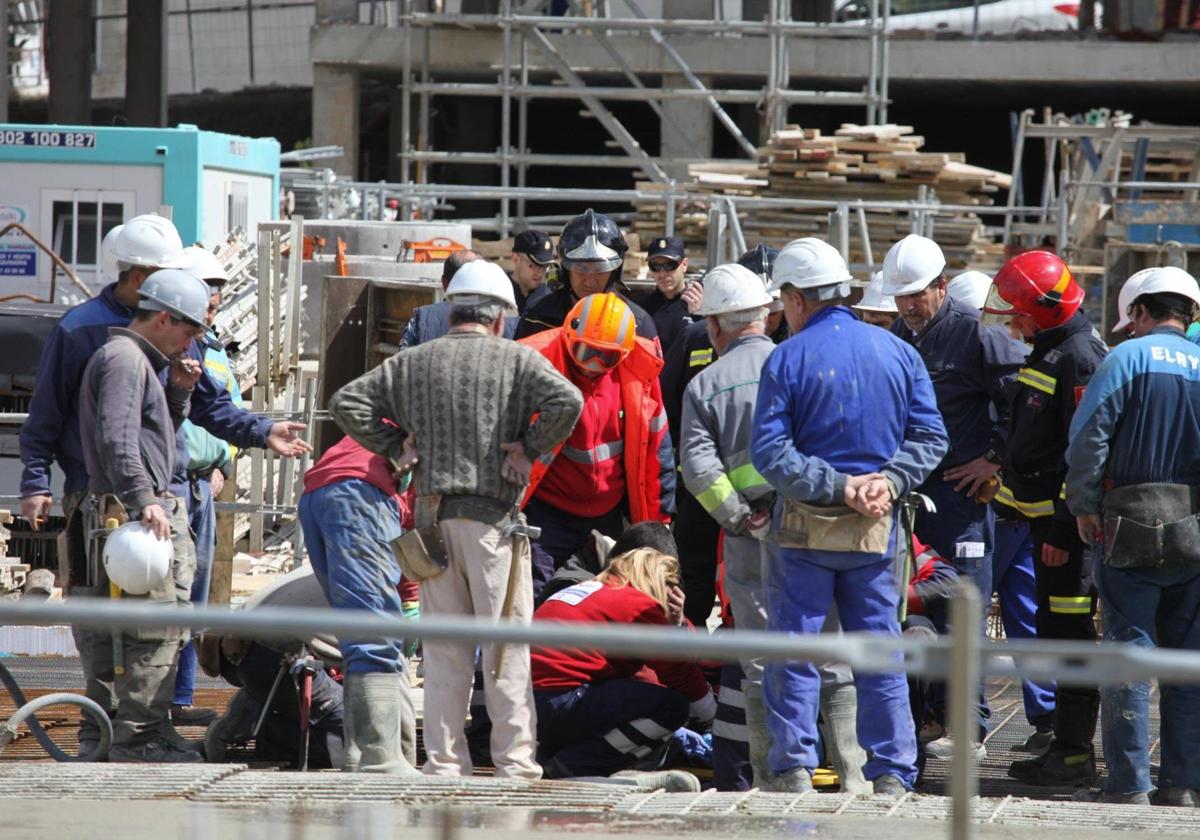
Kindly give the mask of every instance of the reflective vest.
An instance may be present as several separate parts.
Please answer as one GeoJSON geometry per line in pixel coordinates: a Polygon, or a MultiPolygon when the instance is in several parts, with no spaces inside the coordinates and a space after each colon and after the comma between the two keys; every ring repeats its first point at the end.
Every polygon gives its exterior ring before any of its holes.
{"type": "MultiPolygon", "coordinates": [[[[648,520],[667,521],[673,504],[674,484],[674,465],[667,433],[667,420],[658,379],[663,363],[653,342],[639,337],[633,349],[616,370],[621,391],[624,414],[624,443],[623,458],[630,518],[635,523],[648,520]]],[[[570,363],[563,327],[542,331],[519,341],[539,352],[559,371],[570,379],[570,363]]],[[[534,462],[529,485],[522,503],[527,504],[561,448],[561,444],[534,462]]]]}

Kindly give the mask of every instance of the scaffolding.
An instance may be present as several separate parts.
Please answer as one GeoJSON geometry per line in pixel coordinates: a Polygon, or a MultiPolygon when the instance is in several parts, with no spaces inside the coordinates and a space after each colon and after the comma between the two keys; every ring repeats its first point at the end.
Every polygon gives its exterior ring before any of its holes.
{"type": "MultiPolygon", "coordinates": [[[[651,156],[603,102],[630,101],[646,103],[666,125],[684,133],[662,102],[671,101],[702,101],[749,161],[757,158],[757,144],[744,134],[723,104],[754,103],[762,115],[762,127],[773,132],[787,124],[788,107],[800,104],[864,108],[867,124],[886,123],[888,102],[888,22],[891,0],[870,0],[870,19],[845,25],[792,21],[789,0],[769,0],[766,21],[746,21],[648,18],[635,2],[628,4],[634,18],[608,17],[606,1],[595,4],[595,17],[577,0],[569,0],[573,17],[532,15],[546,6],[546,0],[500,0],[499,15],[418,13],[415,0],[401,0],[397,22],[403,40],[400,129],[400,183],[428,184],[426,164],[449,162],[500,167],[500,188],[526,188],[529,166],[600,167],[637,169],[650,181],[675,187],[668,169],[688,161],[651,156]],[[530,153],[528,114],[531,99],[578,99],[607,132],[620,155],[563,155],[530,153]],[[861,91],[790,90],[789,39],[827,37],[855,40],[865,43],[867,72],[861,91]],[[718,40],[736,37],[744,49],[747,38],[763,44],[765,85],[760,88],[711,88],[697,76],[667,38],[668,33],[702,34],[718,40]],[[500,97],[501,110],[498,148],[493,152],[450,152],[431,150],[430,99],[447,96],[500,97]],[[440,27],[494,30],[501,36],[502,58],[496,83],[453,82],[431,77],[429,32],[440,27]],[[629,86],[591,86],[547,35],[560,32],[587,33],[596,40],[629,86]],[[665,60],[660,87],[648,87],[626,59],[624,50],[648,38],[665,60]],[[553,85],[531,82],[532,50],[536,50],[554,74],[553,85]],[[517,147],[511,145],[515,103],[517,147]],[[413,114],[413,96],[417,97],[417,114],[413,114]]],[[[515,214],[509,196],[501,196],[497,227],[501,239],[507,237],[515,220],[528,221],[525,197],[516,197],[515,214]]],[[[407,196],[400,196],[400,218],[411,218],[417,208],[407,196]]]]}

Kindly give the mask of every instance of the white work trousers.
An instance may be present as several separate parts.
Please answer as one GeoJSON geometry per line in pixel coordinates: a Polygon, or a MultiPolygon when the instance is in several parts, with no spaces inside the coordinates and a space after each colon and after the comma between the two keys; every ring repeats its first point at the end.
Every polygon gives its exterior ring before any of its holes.
{"type": "MultiPolygon", "coordinates": [[[[513,538],[502,538],[498,527],[465,518],[442,520],[440,530],[450,560],[446,572],[421,583],[421,607],[423,616],[461,615],[499,619],[510,579],[510,563],[519,564],[512,579],[515,591],[509,618],[528,623],[532,618],[533,602],[528,543],[514,559],[513,538]]],[[[536,760],[536,715],[533,698],[529,646],[481,644],[487,709],[492,722],[491,749],[497,777],[540,779],[543,771],[536,760]],[[500,674],[495,676],[497,655],[502,655],[500,674]]],[[[471,776],[473,769],[463,729],[473,684],[475,644],[427,640],[423,645],[425,673],[424,736],[427,759],[422,771],[433,776],[471,776]]]]}

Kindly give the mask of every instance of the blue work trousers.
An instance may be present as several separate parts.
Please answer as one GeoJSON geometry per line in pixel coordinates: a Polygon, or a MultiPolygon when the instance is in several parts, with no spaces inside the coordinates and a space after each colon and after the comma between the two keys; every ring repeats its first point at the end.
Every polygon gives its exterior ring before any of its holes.
{"type": "MultiPolygon", "coordinates": [[[[1028,522],[997,519],[995,526],[995,545],[993,559],[993,588],[998,596],[1005,636],[1010,639],[1037,639],[1037,587],[1034,566],[1032,538],[1028,522]]],[[[1025,716],[1028,722],[1039,729],[1048,729],[1053,726],[1055,707],[1055,683],[1051,681],[1037,682],[1023,679],[1022,686],[1025,716]]]]}
{"type": "Polygon", "coordinates": [[[536,498],[532,498],[524,508],[528,525],[541,528],[541,536],[531,542],[531,550],[534,600],[538,600],[546,583],[558,568],[573,555],[581,551],[586,545],[591,532],[595,530],[615,540],[624,530],[623,506],[619,505],[611,511],[598,517],[578,517],[536,498]]]}
{"type": "Polygon", "coordinates": [[[579,776],[608,776],[645,759],[671,739],[674,732],[687,721],[689,705],[684,695],[673,689],[632,679],[622,679],[583,684],[573,689],[534,691],[540,760],[548,778],[579,776]]]}
{"type": "MultiPolygon", "coordinates": [[[[990,601],[993,581],[992,566],[993,561],[995,516],[989,505],[977,503],[974,498],[954,489],[955,482],[944,481],[939,470],[918,489],[935,503],[937,513],[921,510],[917,516],[916,533],[919,539],[930,546],[943,558],[952,564],[960,575],[974,582],[985,604],[990,601]]],[[[990,710],[982,683],[975,711],[979,730],[975,737],[980,740],[987,731],[990,710]]],[[[948,633],[947,610],[944,606],[929,614],[940,636],[948,633]]],[[[936,684],[931,687],[930,702],[939,718],[944,704],[944,685],[936,684]]],[[[986,636],[987,616],[986,609],[979,628],[981,636],[986,636]]]]}
{"type": "MultiPolygon", "coordinates": [[[[1100,596],[1103,640],[1131,643],[1137,647],[1200,650],[1200,567],[1190,566],[1167,569],[1117,569],[1100,562],[1093,571],[1100,596]]],[[[1107,770],[1105,792],[1116,794],[1149,792],[1153,786],[1150,775],[1149,681],[1141,680],[1102,687],[1102,737],[1107,770]]],[[[1196,747],[1200,734],[1200,685],[1160,685],[1161,759],[1158,788],[1200,789],[1200,753],[1196,747]]]]}
{"type": "MultiPolygon", "coordinates": [[[[196,570],[191,589],[190,600],[192,604],[204,606],[208,601],[215,548],[215,509],[210,480],[206,477],[193,479],[189,483],[189,526],[192,533],[196,558],[196,570]]],[[[189,640],[180,654],[174,692],[173,705],[192,706],[197,666],[197,656],[193,642],[189,640]]]]}
{"type": "MultiPolygon", "coordinates": [[[[890,637],[900,636],[898,613],[899,600],[891,549],[884,556],[805,549],[783,549],[764,566],[769,631],[819,634],[835,604],[844,632],[867,632],[890,637]]],[[[863,773],[868,780],[892,774],[910,788],[915,783],[917,747],[906,679],[899,654],[894,673],[854,673],[858,699],[857,738],[869,757],[863,773]]],[[[774,776],[802,766],[812,772],[820,765],[818,722],[821,678],[814,663],[794,662],[767,662],[764,671],[764,698],[771,741],[768,766],[774,776]]]]}
{"type": "MultiPolygon", "coordinates": [[[[402,534],[400,511],[393,499],[369,483],[355,479],[347,479],[303,494],[299,504],[299,516],[314,573],[331,606],[337,609],[363,609],[390,616],[398,616],[403,612],[398,589],[401,572],[389,542],[402,534]]],[[[401,673],[403,643],[401,639],[362,641],[340,639],[340,646],[346,673],[401,673]]]]}

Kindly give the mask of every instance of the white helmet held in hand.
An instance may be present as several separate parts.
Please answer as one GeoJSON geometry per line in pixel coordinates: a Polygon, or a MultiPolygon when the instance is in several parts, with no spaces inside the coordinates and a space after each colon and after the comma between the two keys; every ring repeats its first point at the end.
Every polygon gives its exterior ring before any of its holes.
{"type": "Polygon", "coordinates": [[[214,254],[203,247],[198,245],[186,247],[185,252],[190,262],[185,270],[210,287],[223,285],[229,281],[228,273],[214,254]]]}
{"type": "Polygon", "coordinates": [[[173,548],[170,540],[159,540],[154,533],[139,521],[125,523],[112,531],[106,538],[103,551],[103,563],[109,578],[124,591],[133,595],[146,595],[163,581],[169,572],[173,548]]]}
{"type": "Polygon", "coordinates": [[[770,306],[773,298],[767,291],[761,276],[736,263],[717,265],[704,276],[701,308],[694,314],[701,316],[713,316],[770,306]]]}
{"type": "Polygon", "coordinates": [[[914,294],[923,290],[944,273],[946,262],[940,247],[933,240],[914,234],[910,234],[892,246],[885,257],[882,274],[884,279],[883,292],[893,296],[914,294]]]}
{"type": "Polygon", "coordinates": [[[884,294],[882,289],[883,283],[881,272],[876,272],[867,287],[860,302],[851,307],[858,310],[894,314],[898,314],[898,309],[892,296],[884,294]]]}
{"type": "Polygon", "coordinates": [[[1200,307],[1200,287],[1193,276],[1181,268],[1167,266],[1148,269],[1138,274],[1145,274],[1138,289],[1131,302],[1142,295],[1171,293],[1187,298],[1200,307]]]}
{"type": "Polygon", "coordinates": [[[453,304],[474,305],[498,302],[513,310],[517,308],[512,282],[504,271],[497,265],[482,259],[477,259],[463,265],[453,276],[445,292],[445,298],[453,304]]]}
{"type": "Polygon", "coordinates": [[[985,273],[978,271],[967,271],[959,274],[949,281],[947,288],[947,294],[952,298],[959,301],[976,310],[982,310],[986,302],[992,283],[992,278],[985,273]]]}
{"type": "Polygon", "coordinates": [[[779,253],[774,263],[770,289],[781,289],[789,285],[799,289],[811,289],[848,284],[853,279],[839,251],[828,243],[815,237],[806,237],[789,242],[779,253]]]}
{"type": "Polygon", "coordinates": [[[185,252],[178,232],[170,220],[154,214],[135,216],[124,224],[120,234],[113,243],[113,253],[119,263],[135,266],[159,268],[185,268],[190,261],[185,252]]]}

